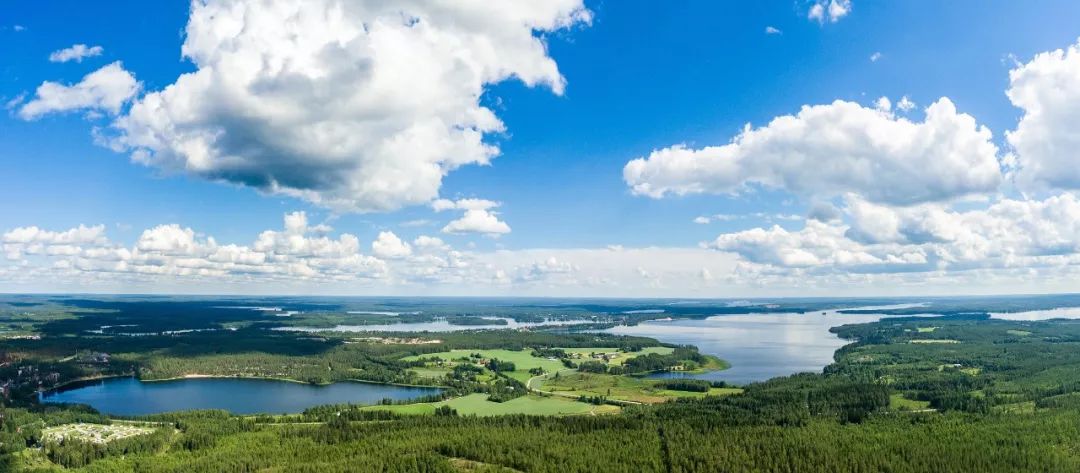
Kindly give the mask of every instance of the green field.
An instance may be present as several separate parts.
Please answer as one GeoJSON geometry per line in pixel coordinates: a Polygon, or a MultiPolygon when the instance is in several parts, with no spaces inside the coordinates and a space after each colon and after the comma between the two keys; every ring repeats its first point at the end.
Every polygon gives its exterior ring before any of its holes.
{"type": "Polygon", "coordinates": [[[891,395],[889,401],[890,401],[889,405],[890,409],[902,411],[921,411],[929,408],[929,402],[908,399],[901,394],[897,393],[891,395]]]}
{"type": "MultiPolygon", "coordinates": [[[[423,358],[438,358],[444,361],[453,362],[462,358],[466,358],[473,354],[478,354],[485,359],[497,359],[514,363],[516,369],[512,372],[504,372],[507,376],[522,382],[527,382],[532,376],[527,372],[533,368],[541,368],[547,373],[553,373],[557,371],[566,369],[560,361],[532,356],[531,350],[518,351],[502,349],[481,350],[475,349],[457,349],[452,351],[440,352],[403,358],[404,361],[411,361],[423,358]]],[[[628,359],[653,353],[665,355],[672,353],[675,349],[668,347],[648,347],[636,352],[620,352],[618,348],[604,347],[586,347],[584,348],[561,348],[567,353],[572,355],[576,362],[592,360],[591,354],[607,354],[609,359],[607,363],[611,365],[623,365],[628,359]]],[[[436,378],[444,375],[448,371],[443,368],[432,366],[422,368],[413,368],[420,376],[436,378]]]]}
{"type": "MultiPolygon", "coordinates": [[[[560,348],[575,358],[581,357],[578,361],[591,359],[591,354],[604,354],[608,355],[608,364],[621,366],[628,360],[640,356],[644,356],[653,353],[663,355],[671,354],[674,350],[673,347],[646,347],[639,351],[631,352],[621,352],[618,348],[602,347],[574,348],[560,348]]],[[[596,361],[603,361],[601,358],[596,361]]]]}
{"type": "Polygon", "coordinates": [[[475,353],[486,359],[496,359],[514,363],[516,369],[512,372],[504,372],[507,376],[524,383],[532,376],[527,372],[531,369],[539,367],[550,373],[564,368],[561,362],[541,358],[533,357],[530,350],[515,351],[503,349],[481,350],[458,349],[445,352],[440,352],[403,358],[406,362],[422,358],[437,358],[447,361],[454,361],[462,358],[466,358],[475,353]]]}
{"type": "Polygon", "coordinates": [[[437,379],[444,378],[450,371],[449,369],[437,367],[426,367],[422,368],[410,368],[410,370],[416,372],[418,376],[426,378],[433,378],[437,379]]]}
{"type": "Polygon", "coordinates": [[[568,396],[602,396],[610,399],[650,404],[665,402],[674,398],[701,397],[708,395],[728,395],[742,392],[741,388],[711,388],[708,393],[670,390],[657,387],[657,380],[631,376],[619,376],[603,374],[572,372],[560,372],[558,378],[551,376],[533,381],[532,388],[568,396]]]}
{"type": "Polygon", "coordinates": [[[459,415],[493,416],[511,414],[546,415],[575,415],[595,413],[612,413],[620,411],[618,407],[609,405],[597,406],[559,397],[524,396],[500,403],[487,401],[487,395],[478,393],[435,403],[420,403],[400,405],[385,405],[364,407],[365,410],[385,410],[401,414],[422,415],[432,415],[437,407],[448,406],[456,410],[459,415]]]}

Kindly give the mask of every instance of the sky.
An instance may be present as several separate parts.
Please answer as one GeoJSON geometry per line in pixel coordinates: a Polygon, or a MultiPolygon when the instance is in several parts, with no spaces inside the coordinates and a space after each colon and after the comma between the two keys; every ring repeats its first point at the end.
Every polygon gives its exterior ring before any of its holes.
{"type": "Polygon", "coordinates": [[[687,297],[869,296],[1080,292],[1080,170],[1074,124],[1080,121],[1080,5],[1075,2],[788,0],[761,2],[605,0],[436,1],[230,0],[81,2],[5,2],[0,22],[0,291],[30,292],[687,297]]]}

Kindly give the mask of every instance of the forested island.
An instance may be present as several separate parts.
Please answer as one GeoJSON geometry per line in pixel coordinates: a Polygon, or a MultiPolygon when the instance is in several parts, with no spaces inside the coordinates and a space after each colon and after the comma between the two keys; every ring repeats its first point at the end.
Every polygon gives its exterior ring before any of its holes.
{"type": "MultiPolygon", "coordinates": [[[[0,430],[0,471],[347,471],[488,472],[645,471],[668,472],[751,471],[919,472],[924,471],[1078,471],[1080,456],[1073,447],[1080,439],[1080,323],[1071,320],[1017,321],[991,319],[982,309],[931,317],[896,316],[869,323],[838,325],[831,331],[850,342],[821,373],[801,373],[738,386],[694,378],[692,374],[726,369],[726,363],[691,346],[667,344],[658,339],[600,334],[593,327],[477,330],[447,332],[309,333],[272,330],[282,324],[259,310],[220,309],[222,301],[75,301],[61,298],[7,299],[0,307],[0,327],[7,328],[0,343],[0,378],[4,391],[0,430]],[[409,400],[313,406],[301,412],[236,415],[217,409],[136,416],[109,415],[81,405],[42,403],[37,393],[75,381],[108,376],[133,376],[143,380],[206,376],[277,378],[318,385],[353,380],[442,388],[435,394],[409,400]],[[656,372],[685,373],[690,377],[655,377],[656,372]]],[[[611,320],[643,318],[631,309],[575,306],[554,317],[611,320]]],[[[304,310],[350,322],[359,317],[385,318],[386,314],[348,315],[346,308],[310,303],[304,310]]],[[[491,317],[487,309],[443,309],[427,308],[440,317],[491,317]]],[[[503,312],[507,318],[537,310],[520,306],[503,312]]]]}

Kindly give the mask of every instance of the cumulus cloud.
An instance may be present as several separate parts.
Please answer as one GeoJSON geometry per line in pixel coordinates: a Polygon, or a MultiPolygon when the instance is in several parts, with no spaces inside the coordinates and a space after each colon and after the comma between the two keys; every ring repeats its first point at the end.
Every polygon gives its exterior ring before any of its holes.
{"type": "Polygon", "coordinates": [[[881,96],[874,102],[875,108],[879,111],[883,112],[888,113],[892,111],[892,104],[889,98],[885,96],[881,96]]]}
{"type": "Polygon", "coordinates": [[[870,55],[869,60],[872,62],[876,62],[882,58],[883,56],[881,52],[875,52],[870,55]]]}
{"type": "MultiPolygon", "coordinates": [[[[1065,194],[1041,200],[998,200],[982,210],[955,211],[932,203],[898,208],[845,199],[845,220],[807,220],[802,229],[789,230],[776,226],[723,234],[702,248],[631,247],[458,251],[436,237],[420,236],[412,241],[410,255],[399,249],[407,244],[395,235],[397,251],[385,259],[362,254],[358,238],[320,225],[310,225],[304,212],[287,213],[282,229],[264,231],[250,244],[226,244],[181,224],[163,224],[143,230],[133,244],[122,245],[105,238],[105,226],[82,226],[60,232],[25,226],[0,234],[6,252],[19,251],[18,258],[0,265],[0,279],[8,288],[79,288],[83,290],[218,293],[279,293],[284,290],[337,294],[382,294],[642,296],[711,296],[803,294],[807,291],[908,293],[956,292],[958,286],[978,291],[1014,289],[1035,278],[1041,287],[1071,287],[1080,271],[1080,198],[1065,194]]],[[[380,235],[384,243],[395,239],[380,235]]]]}
{"type": "Polygon", "coordinates": [[[828,22],[835,23],[845,16],[851,11],[852,5],[850,0],[816,0],[810,8],[808,12],[808,19],[822,23],[828,22]]]}
{"type": "Polygon", "coordinates": [[[442,232],[447,233],[479,233],[494,237],[504,234],[510,233],[511,230],[508,224],[498,219],[497,213],[482,209],[468,209],[461,218],[452,221],[442,228],[442,232]]]}
{"type": "Polygon", "coordinates": [[[1010,85],[1006,93],[1012,104],[1024,111],[1016,129],[1006,132],[1006,138],[1016,155],[1018,169],[1016,173],[1017,183],[1024,187],[1054,187],[1066,189],[1080,189],[1080,172],[1076,151],[1080,146],[1080,138],[1075,129],[1080,120],[1080,42],[1063,49],[1040,53],[1027,63],[1019,65],[1009,72],[1010,85]]]}
{"type": "Polygon", "coordinates": [[[1073,194],[1062,194],[1042,200],[1001,199],[982,209],[958,211],[934,203],[903,207],[894,207],[870,203],[853,196],[848,196],[846,208],[848,223],[838,220],[809,219],[801,230],[791,231],[775,226],[769,229],[759,228],[720,235],[709,247],[738,255],[747,262],[785,269],[813,269],[817,271],[888,273],[1033,268],[1080,264],[1080,201],[1073,194]]]}
{"type": "Polygon", "coordinates": [[[359,251],[359,241],[354,235],[344,234],[335,239],[319,234],[330,230],[324,226],[309,226],[304,212],[286,214],[283,231],[263,231],[252,245],[220,244],[212,237],[202,236],[190,228],[175,224],[163,224],[144,230],[134,244],[129,247],[111,242],[104,236],[104,225],[90,227],[82,226],[62,232],[53,232],[31,227],[16,228],[3,235],[4,249],[9,254],[43,255],[54,259],[54,264],[45,268],[61,268],[69,276],[77,274],[126,275],[145,280],[155,277],[189,277],[228,281],[268,281],[279,280],[342,281],[379,278],[387,271],[385,262],[375,257],[364,255],[359,251]]]}
{"type": "Polygon", "coordinates": [[[467,198],[454,201],[447,199],[436,199],[431,204],[432,209],[438,212],[449,210],[486,210],[497,207],[501,204],[490,200],[474,198],[467,198]]]}
{"type": "Polygon", "coordinates": [[[406,257],[412,254],[412,248],[408,243],[403,241],[395,234],[389,231],[384,231],[379,233],[378,237],[372,244],[372,251],[375,256],[387,259],[394,259],[406,257]]]}
{"type": "Polygon", "coordinates": [[[121,107],[133,98],[141,88],[141,84],[118,61],[101,68],[87,75],[79,83],[68,85],[47,81],[43,82],[37,89],[34,97],[20,108],[18,112],[19,117],[25,120],[33,120],[50,113],[74,111],[78,110],[103,111],[113,114],[119,113],[121,107]]]}
{"type": "Polygon", "coordinates": [[[912,110],[917,106],[907,95],[903,95],[896,105],[896,108],[900,111],[904,113],[910,112],[912,110]]]}
{"type": "Polygon", "coordinates": [[[765,34],[770,35],[781,35],[782,31],[779,29],[773,26],[766,26],[765,30],[765,34]]]}
{"type": "Polygon", "coordinates": [[[104,50],[102,46],[88,46],[84,44],[76,44],[72,46],[52,52],[49,56],[49,61],[62,63],[71,61],[80,62],[84,59],[89,57],[100,56],[104,50]]]}
{"type": "Polygon", "coordinates": [[[510,226],[498,219],[498,213],[491,210],[500,206],[499,202],[484,199],[472,198],[455,200],[437,199],[431,203],[431,207],[437,212],[452,210],[465,210],[464,214],[459,218],[450,222],[441,230],[445,233],[478,233],[493,237],[511,232],[510,226]]]}
{"type": "Polygon", "coordinates": [[[69,254],[83,246],[93,247],[107,243],[105,235],[105,227],[101,225],[91,226],[79,225],[78,227],[59,232],[44,230],[34,226],[17,228],[4,233],[0,239],[6,258],[10,260],[21,260],[25,254],[69,254]]]}
{"type": "Polygon", "coordinates": [[[437,237],[433,237],[425,235],[422,235],[413,240],[413,245],[421,251],[446,251],[451,248],[444,241],[437,237]]]}
{"type": "Polygon", "coordinates": [[[456,250],[437,237],[420,235],[409,244],[390,231],[382,232],[372,245],[371,256],[362,254],[358,238],[345,232],[333,237],[333,228],[310,224],[305,212],[286,213],[281,229],[263,231],[249,244],[223,243],[192,228],[174,223],[157,225],[141,231],[136,241],[126,246],[107,239],[105,225],[81,226],[60,232],[35,227],[14,228],[0,235],[5,251],[20,251],[19,259],[0,266],[0,279],[10,288],[80,288],[88,290],[217,293],[279,293],[283,290],[338,294],[450,294],[617,295],[626,290],[657,295],[663,290],[697,290],[702,266],[721,271],[723,281],[732,266],[730,256],[703,248],[531,249],[481,252],[456,250]],[[652,276],[643,286],[640,271],[647,271],[652,276]],[[656,285],[660,280],[671,282],[666,288],[656,285]]]}
{"type": "Polygon", "coordinates": [[[181,53],[197,67],[162,90],[144,95],[115,124],[110,146],[129,151],[136,162],[174,172],[252,187],[267,193],[290,195],[342,211],[386,211],[431,201],[437,196],[443,177],[460,166],[488,164],[500,151],[484,138],[505,128],[494,112],[479,103],[486,86],[510,79],[562,93],[566,83],[548,53],[541,34],[591,21],[581,0],[517,1],[500,2],[412,0],[406,2],[314,0],[277,0],[258,2],[235,0],[201,0],[193,2],[181,53]]]}
{"type": "Polygon", "coordinates": [[[805,106],[797,114],[777,117],[764,127],[752,128],[748,125],[729,144],[695,149],[679,145],[653,151],[648,157],[635,159],[627,163],[623,171],[624,180],[635,194],[658,198],[671,194],[678,195],[702,193],[737,193],[756,186],[786,190],[802,197],[825,198],[854,192],[874,202],[908,205],[996,191],[1002,179],[991,132],[969,115],[958,112],[950,99],[942,98],[927,108],[925,121],[915,122],[854,103],[839,100],[827,105],[805,106]]]}

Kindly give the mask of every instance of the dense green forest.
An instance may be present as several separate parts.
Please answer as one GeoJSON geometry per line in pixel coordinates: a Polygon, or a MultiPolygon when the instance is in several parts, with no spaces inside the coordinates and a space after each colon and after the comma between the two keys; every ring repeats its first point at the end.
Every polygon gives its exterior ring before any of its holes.
{"type": "MultiPolygon", "coordinates": [[[[207,317],[206,324],[223,330],[135,336],[85,332],[84,326],[110,325],[108,309],[80,305],[76,310],[59,308],[12,321],[41,337],[8,338],[0,342],[0,375],[8,388],[0,417],[0,471],[54,471],[62,469],[97,472],[146,471],[193,472],[241,471],[538,472],[630,471],[681,472],[742,471],[767,472],[1080,471],[1080,323],[1066,320],[1023,322],[996,320],[979,311],[936,317],[901,317],[832,329],[853,342],[836,352],[835,362],[819,374],[797,374],[735,388],[691,379],[653,380],[630,375],[709,361],[693,347],[664,346],[653,339],[555,331],[476,331],[447,333],[309,334],[269,330],[256,319],[207,317]],[[115,374],[155,379],[194,373],[278,377],[317,383],[354,379],[448,386],[428,410],[347,405],[319,406],[298,414],[237,416],[221,411],[192,411],[131,418],[107,417],[86,407],[37,403],[33,390],[84,377],[115,374]],[[488,396],[488,403],[552,396],[529,385],[534,377],[555,377],[563,372],[606,381],[619,390],[644,389],[655,402],[618,402],[605,411],[584,407],[579,416],[467,415],[443,399],[470,394],[488,396]],[[76,436],[58,437],[56,431],[73,426],[86,430],[136,429],[139,434],[104,442],[76,436]]],[[[580,394],[585,403],[609,404],[608,393],[580,394]]]]}

